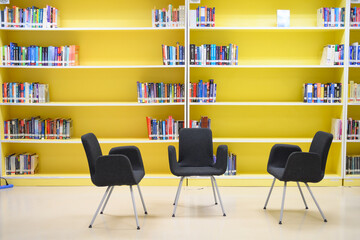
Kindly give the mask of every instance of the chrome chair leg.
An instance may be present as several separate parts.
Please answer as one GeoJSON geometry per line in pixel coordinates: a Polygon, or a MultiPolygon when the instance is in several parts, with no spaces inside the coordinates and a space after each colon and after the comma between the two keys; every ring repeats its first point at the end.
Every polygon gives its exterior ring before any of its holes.
{"type": "Polygon", "coordinates": [[[217,200],[215,190],[213,181],[212,177],[210,177],[212,185],[213,195],[214,195],[215,205],[217,205],[217,200]]]}
{"type": "Polygon", "coordinates": [[[320,207],[313,194],[310,188],[306,182],[305,184],[316,205],[325,223],[326,221],[327,223],[327,220],[324,215],[320,207]]]}
{"type": "Polygon", "coordinates": [[[223,215],[224,216],[226,216],[222,202],[219,190],[217,185],[216,178],[215,180],[214,176],[211,176],[214,182],[217,192],[220,204],[222,209],[223,215]]]}
{"type": "Polygon", "coordinates": [[[184,179],[184,175],[183,177],[181,177],[178,188],[176,195],[175,201],[174,203],[174,207],[172,217],[175,217],[176,210],[178,202],[179,197],[181,190],[182,184],[184,179]]]}
{"type": "Polygon", "coordinates": [[[96,217],[98,214],[102,205],[103,205],[103,203],[108,193],[110,188],[112,187],[110,186],[108,186],[99,205],[91,222],[89,226],[89,228],[92,228],[92,226],[96,218],[96,217]]]}
{"type": "Polygon", "coordinates": [[[147,211],[143,198],[140,188],[139,184],[137,184],[138,189],[139,193],[141,199],[145,214],[147,214],[147,211]]]}
{"type": "Polygon", "coordinates": [[[130,185],[130,189],[132,200],[134,212],[137,226],[137,230],[138,230],[140,229],[138,221],[138,217],[137,213],[136,206],[133,193],[132,185],[130,185]]]}
{"type": "Polygon", "coordinates": [[[306,202],[302,191],[300,185],[298,181],[297,184],[297,185],[299,189],[301,196],[305,205],[305,209],[308,209],[307,203],[306,202]]]}
{"type": "Polygon", "coordinates": [[[276,181],[276,178],[274,178],[272,184],[267,198],[263,209],[266,209],[269,199],[273,189],[275,181],[276,181]]]}
{"type": "Polygon", "coordinates": [[[284,186],[283,195],[281,209],[279,224],[282,224],[283,213],[285,198],[286,190],[287,182],[284,182],[284,186]]]}
{"type": "Polygon", "coordinates": [[[100,212],[100,214],[103,214],[103,212],[111,195],[114,188],[114,186],[112,186],[110,191],[108,195],[107,196],[106,200],[100,212]]]}

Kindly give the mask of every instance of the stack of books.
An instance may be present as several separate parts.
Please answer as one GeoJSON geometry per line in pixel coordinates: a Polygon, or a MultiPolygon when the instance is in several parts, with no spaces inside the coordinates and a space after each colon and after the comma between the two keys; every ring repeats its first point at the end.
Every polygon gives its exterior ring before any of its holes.
{"type": "Polygon", "coordinates": [[[183,84],[159,83],[143,83],[137,82],[138,103],[165,103],[184,102],[184,89],[185,85],[183,84]]]}
{"type": "MultiPolygon", "coordinates": [[[[232,175],[236,175],[236,162],[237,156],[231,152],[229,150],[227,160],[227,168],[224,174],[225,175],[229,176],[232,175]]],[[[216,155],[213,155],[214,163],[216,163],[216,155]]]]}
{"type": "Polygon", "coordinates": [[[74,45],[57,47],[51,46],[47,47],[43,47],[34,45],[27,47],[22,47],[15,43],[10,43],[10,45],[6,45],[1,48],[1,59],[2,65],[8,66],[13,65],[20,66],[75,66],[79,65],[79,46],[74,45]]]}
{"type": "Polygon", "coordinates": [[[359,27],[360,25],[360,8],[358,7],[352,7],[350,13],[350,26],[353,27],[359,27]]]}
{"type": "Polygon", "coordinates": [[[2,95],[4,103],[42,103],[49,102],[49,84],[31,83],[26,82],[24,83],[11,82],[7,83],[2,83],[2,95]]]}
{"type": "Polygon", "coordinates": [[[350,81],[350,91],[349,89],[350,94],[349,98],[349,102],[360,102],[360,85],[358,83],[354,83],[354,81],[350,81]]]}
{"type": "Polygon", "coordinates": [[[195,10],[190,10],[190,22],[191,26],[202,27],[215,27],[215,7],[211,8],[211,7],[204,6],[200,6],[195,10]]]}
{"type": "Polygon", "coordinates": [[[309,103],[341,103],[342,93],[342,84],[340,83],[329,83],[325,84],[319,83],[305,83],[303,86],[303,90],[304,102],[309,103]]]}
{"type": "Polygon", "coordinates": [[[323,65],[331,66],[336,65],[344,65],[344,46],[343,44],[339,45],[340,44],[336,44],[334,45],[328,45],[323,48],[323,52],[320,64],[323,65]]]}
{"type": "Polygon", "coordinates": [[[178,9],[174,8],[170,3],[167,10],[165,8],[161,9],[156,9],[156,6],[152,11],[152,27],[160,27],[158,28],[165,27],[185,27],[185,6],[179,6],[179,8],[178,9]]]}
{"type": "Polygon", "coordinates": [[[217,46],[214,44],[206,44],[199,46],[195,46],[195,44],[190,44],[190,64],[193,65],[238,65],[238,46],[234,44],[229,44],[229,46],[217,46]]]}
{"type": "Polygon", "coordinates": [[[149,140],[171,140],[178,139],[180,129],[184,128],[184,122],[183,120],[177,121],[171,116],[169,116],[168,119],[164,120],[159,120],[148,117],[146,117],[147,127],[148,132],[149,140]]]}
{"type": "Polygon", "coordinates": [[[194,120],[190,120],[190,124],[189,128],[211,128],[211,119],[206,116],[201,116],[201,119],[198,121],[194,120]]]}
{"type": "Polygon", "coordinates": [[[190,97],[189,97],[191,102],[216,102],[216,98],[217,84],[215,84],[213,79],[210,79],[209,82],[203,82],[203,80],[199,80],[199,83],[190,83],[190,91],[189,93],[190,97]]]}
{"type": "Polygon", "coordinates": [[[38,155],[35,153],[24,153],[22,154],[11,154],[5,157],[5,174],[8,175],[21,175],[34,174],[37,168],[38,162],[38,155]]]}
{"type": "Polygon", "coordinates": [[[43,119],[39,117],[33,117],[30,119],[13,119],[4,121],[4,135],[5,139],[71,139],[72,121],[71,119],[58,118],[56,119],[43,119]]]}
{"type": "Polygon", "coordinates": [[[345,8],[321,8],[317,10],[317,26],[320,27],[344,27],[345,13],[345,8]]]}
{"type": "Polygon", "coordinates": [[[333,135],[333,139],[336,140],[341,140],[342,136],[342,120],[340,119],[334,119],[333,117],[332,121],[331,132],[333,135]]]}
{"type": "Polygon", "coordinates": [[[351,118],[350,117],[347,121],[347,139],[350,140],[360,140],[360,132],[359,130],[360,120],[354,120],[351,118]]]}
{"type": "Polygon", "coordinates": [[[34,6],[33,7],[21,8],[14,6],[9,8],[5,6],[5,9],[0,11],[1,17],[1,27],[26,28],[55,28],[59,27],[59,11],[55,8],[47,5],[45,8],[40,9],[34,6]]]}
{"type": "Polygon", "coordinates": [[[347,175],[351,175],[360,174],[360,155],[354,155],[352,156],[346,156],[346,173],[347,175]]]}
{"type": "Polygon", "coordinates": [[[349,54],[350,65],[360,65],[360,49],[359,44],[360,43],[356,42],[350,45],[350,56],[349,54]]]}
{"type": "Polygon", "coordinates": [[[184,46],[180,46],[178,42],[176,46],[172,46],[162,45],[162,49],[163,65],[185,65],[185,51],[184,46]]]}

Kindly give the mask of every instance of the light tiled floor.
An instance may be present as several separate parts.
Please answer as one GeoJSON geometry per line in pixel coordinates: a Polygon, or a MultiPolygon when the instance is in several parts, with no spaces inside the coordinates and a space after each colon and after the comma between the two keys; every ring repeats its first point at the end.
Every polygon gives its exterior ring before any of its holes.
{"type": "Polygon", "coordinates": [[[277,239],[360,239],[360,188],[340,187],[312,187],[313,192],[328,219],[328,223],[324,223],[315,205],[306,189],[303,190],[309,206],[309,210],[305,210],[302,200],[297,188],[292,187],[287,189],[283,225],[278,225],[282,193],[282,188],[274,188],[267,210],[262,210],[269,188],[257,187],[222,187],[220,189],[227,217],[222,217],[220,205],[214,205],[212,192],[211,188],[186,187],[182,189],[176,218],[172,218],[173,202],[177,187],[142,187],[143,195],[149,212],[148,217],[144,215],[138,193],[135,188],[136,201],[141,230],[136,230],[130,193],[128,187],[115,187],[104,214],[98,216],[91,230],[88,226],[106,188],[86,187],[16,187],[12,189],[0,190],[0,239],[142,239],[277,239]]]}

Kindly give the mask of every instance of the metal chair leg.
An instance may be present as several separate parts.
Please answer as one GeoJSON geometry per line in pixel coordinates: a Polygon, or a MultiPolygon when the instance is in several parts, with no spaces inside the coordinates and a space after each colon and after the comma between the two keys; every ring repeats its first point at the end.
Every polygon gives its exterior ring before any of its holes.
{"type": "Polygon", "coordinates": [[[327,220],[324,215],[320,207],[313,194],[310,188],[306,182],[305,184],[306,186],[316,205],[325,223],[326,221],[327,223],[327,220]]]}
{"type": "Polygon", "coordinates": [[[136,206],[134,198],[132,186],[130,184],[130,190],[132,199],[134,212],[137,226],[137,230],[138,230],[140,229],[138,221],[138,217],[137,213],[136,206]]]}
{"type": "Polygon", "coordinates": [[[279,224],[282,224],[283,213],[285,198],[286,190],[287,182],[284,182],[284,186],[283,195],[281,209],[279,224]]]}
{"type": "Polygon", "coordinates": [[[178,202],[178,199],[181,191],[181,187],[184,179],[184,177],[181,177],[178,188],[176,195],[175,201],[174,203],[174,207],[172,217],[175,217],[176,210],[178,202]]]}
{"type": "Polygon", "coordinates": [[[276,177],[275,179],[274,177],[273,182],[272,184],[267,198],[263,209],[266,209],[269,199],[273,189],[275,181],[276,181],[276,177]]]}
{"type": "Polygon", "coordinates": [[[210,177],[212,185],[213,195],[214,195],[215,205],[217,205],[217,200],[215,190],[213,181],[212,177],[210,177]]]}
{"type": "Polygon", "coordinates": [[[108,186],[99,205],[91,222],[89,226],[89,228],[92,228],[92,226],[96,218],[96,216],[97,216],[104,201],[108,193],[110,188],[112,187],[110,186],[108,186]]]}
{"type": "Polygon", "coordinates": [[[219,190],[217,185],[216,178],[215,180],[214,176],[211,176],[214,182],[217,192],[220,204],[222,209],[223,215],[224,216],[226,216],[222,202],[219,190]]]}
{"type": "Polygon", "coordinates": [[[306,202],[302,191],[300,185],[298,181],[297,184],[297,185],[299,189],[301,195],[304,203],[305,204],[305,208],[308,209],[307,203],[306,202]]]}
{"type": "Polygon", "coordinates": [[[100,212],[100,214],[103,214],[103,212],[111,195],[114,188],[114,186],[112,186],[110,191],[108,195],[107,196],[106,200],[100,212]]]}
{"type": "Polygon", "coordinates": [[[145,214],[147,214],[147,211],[143,198],[140,188],[139,184],[137,184],[138,189],[139,193],[141,199],[145,214]]]}

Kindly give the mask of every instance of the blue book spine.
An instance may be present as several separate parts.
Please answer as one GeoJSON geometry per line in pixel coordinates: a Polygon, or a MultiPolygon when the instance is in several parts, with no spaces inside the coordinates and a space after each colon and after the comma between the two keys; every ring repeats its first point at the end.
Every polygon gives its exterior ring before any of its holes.
{"type": "Polygon", "coordinates": [[[35,51],[34,49],[35,53],[35,63],[37,67],[39,64],[39,47],[37,46],[35,46],[35,51]]]}
{"type": "Polygon", "coordinates": [[[354,62],[351,60],[355,60],[353,58],[354,50],[354,46],[350,46],[350,55],[349,53],[350,61],[350,65],[354,65],[354,62]]]}
{"type": "Polygon", "coordinates": [[[308,85],[307,83],[307,101],[308,103],[312,103],[312,92],[313,84],[309,83],[308,85]]]}
{"type": "Polygon", "coordinates": [[[313,84],[313,102],[312,100],[313,103],[317,102],[317,84],[313,84]]]}
{"type": "MultiPolygon", "coordinates": [[[[321,84],[321,87],[322,91],[320,92],[325,92],[324,86],[325,88],[324,84],[321,84]]],[[[324,103],[324,100],[325,96],[320,96],[321,100],[321,101],[319,102],[324,103]]]]}
{"type": "Polygon", "coordinates": [[[335,92],[334,85],[332,82],[330,89],[331,87],[330,100],[331,98],[330,103],[334,103],[334,94],[335,92]]]}
{"type": "Polygon", "coordinates": [[[336,27],[340,26],[338,25],[339,17],[339,9],[337,8],[334,9],[335,15],[335,27],[336,27]]]}
{"type": "Polygon", "coordinates": [[[166,128],[165,121],[162,121],[162,130],[163,140],[166,140],[166,128]]]}
{"type": "Polygon", "coordinates": [[[328,16],[329,18],[329,12],[328,8],[324,8],[323,11],[324,9],[324,26],[327,27],[328,27],[328,23],[329,21],[328,16]]]}
{"type": "Polygon", "coordinates": [[[356,45],[357,51],[357,55],[356,64],[359,65],[360,65],[360,45],[358,45],[357,47],[356,45]]]}
{"type": "Polygon", "coordinates": [[[179,58],[180,62],[179,65],[183,65],[183,62],[182,59],[183,61],[182,57],[183,53],[182,50],[182,46],[179,46],[179,58]]]}
{"type": "Polygon", "coordinates": [[[217,59],[216,54],[216,46],[214,43],[212,46],[212,51],[213,49],[212,53],[213,51],[212,57],[213,57],[212,61],[213,59],[212,65],[218,65],[216,64],[217,60],[216,62],[217,59]]]}

